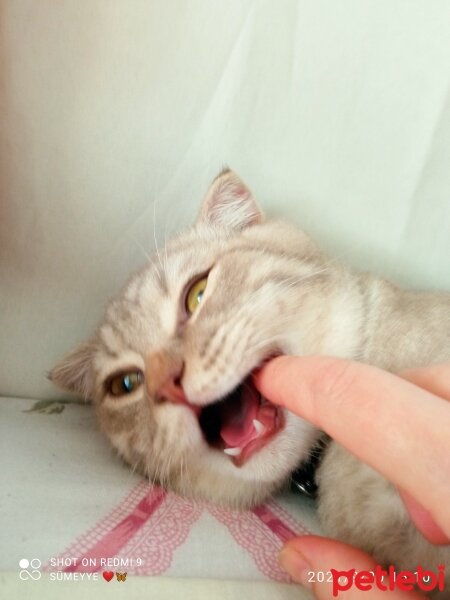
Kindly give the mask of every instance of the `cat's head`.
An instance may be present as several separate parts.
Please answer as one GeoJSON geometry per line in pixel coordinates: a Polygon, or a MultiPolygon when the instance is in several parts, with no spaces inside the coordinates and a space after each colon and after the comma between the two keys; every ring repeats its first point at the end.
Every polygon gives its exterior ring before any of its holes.
{"type": "Polygon", "coordinates": [[[117,298],[110,302],[104,318],[94,335],[53,369],[50,377],[56,384],[94,402],[100,425],[118,452],[132,466],[157,483],[187,495],[242,508],[258,502],[280,486],[308,453],[318,433],[307,423],[261,398],[252,383],[251,373],[269,357],[282,353],[320,352],[329,299],[329,285],[325,258],[305,234],[285,223],[266,219],[246,186],[231,170],[222,172],[209,188],[196,224],[159,251],[144,269],[133,276],[117,298]]]}

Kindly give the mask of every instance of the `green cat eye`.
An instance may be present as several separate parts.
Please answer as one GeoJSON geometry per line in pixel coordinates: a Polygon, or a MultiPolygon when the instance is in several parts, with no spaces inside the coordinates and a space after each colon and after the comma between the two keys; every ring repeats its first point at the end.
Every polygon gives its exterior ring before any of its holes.
{"type": "Polygon", "coordinates": [[[116,375],[109,379],[107,386],[109,393],[113,396],[120,396],[132,393],[138,389],[143,382],[143,373],[140,371],[131,371],[116,375]]]}
{"type": "Polygon", "coordinates": [[[187,312],[190,316],[193,313],[201,302],[207,285],[208,277],[203,277],[203,278],[195,282],[189,289],[186,295],[185,306],[187,312]]]}

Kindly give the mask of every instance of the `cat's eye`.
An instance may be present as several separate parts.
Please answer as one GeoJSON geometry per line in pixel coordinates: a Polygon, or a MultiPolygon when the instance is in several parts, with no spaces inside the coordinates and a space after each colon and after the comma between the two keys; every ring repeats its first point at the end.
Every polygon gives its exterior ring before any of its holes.
{"type": "Polygon", "coordinates": [[[125,372],[112,376],[107,383],[107,391],[113,396],[120,396],[132,393],[138,389],[142,385],[144,377],[142,371],[128,371],[130,372],[125,372]]]}
{"type": "Polygon", "coordinates": [[[207,285],[208,277],[203,277],[195,282],[188,290],[185,298],[185,306],[186,310],[189,315],[193,314],[194,312],[201,302],[207,285]]]}

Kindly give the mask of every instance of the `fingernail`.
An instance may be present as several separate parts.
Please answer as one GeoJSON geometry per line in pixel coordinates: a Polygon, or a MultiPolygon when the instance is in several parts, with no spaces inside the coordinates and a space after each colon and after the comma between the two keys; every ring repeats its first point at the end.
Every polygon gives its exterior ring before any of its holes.
{"type": "Polygon", "coordinates": [[[411,519],[417,528],[428,541],[436,545],[448,545],[450,541],[448,537],[437,524],[429,511],[407,492],[400,489],[398,490],[407,509],[411,519]]]}
{"type": "Polygon", "coordinates": [[[312,585],[310,580],[311,578],[311,566],[300,552],[291,548],[287,547],[283,548],[278,556],[278,560],[281,568],[287,572],[296,582],[300,583],[305,587],[311,589],[312,585]]]}

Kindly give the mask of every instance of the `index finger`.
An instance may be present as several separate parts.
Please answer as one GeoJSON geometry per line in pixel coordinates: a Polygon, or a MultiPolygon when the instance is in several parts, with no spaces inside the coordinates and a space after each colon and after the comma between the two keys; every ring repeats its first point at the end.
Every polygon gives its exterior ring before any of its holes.
{"type": "Polygon", "coordinates": [[[450,401],[450,363],[443,363],[421,368],[410,369],[400,372],[399,376],[424,389],[433,394],[450,401]]]}
{"type": "Polygon", "coordinates": [[[401,378],[371,366],[336,358],[318,356],[300,357],[280,356],[267,363],[255,377],[255,384],[265,397],[299,415],[326,432],[356,456],[414,497],[427,508],[446,534],[450,536],[450,516],[445,508],[446,500],[450,498],[450,408],[447,402],[401,378]]]}

